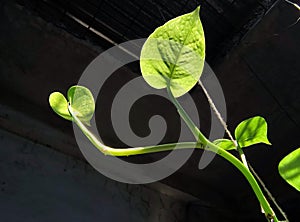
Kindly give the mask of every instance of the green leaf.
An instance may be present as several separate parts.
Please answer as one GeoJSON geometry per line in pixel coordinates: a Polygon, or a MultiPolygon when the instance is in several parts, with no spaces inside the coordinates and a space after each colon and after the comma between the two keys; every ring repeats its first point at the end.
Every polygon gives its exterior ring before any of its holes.
{"type": "Polygon", "coordinates": [[[280,174],[283,178],[288,183],[292,186],[299,191],[300,191],[300,148],[297,149],[289,154],[280,161],[278,168],[280,174]]]}
{"type": "MultiPolygon", "coordinates": [[[[67,95],[70,105],[71,106],[74,113],[82,122],[89,125],[89,123],[94,113],[95,109],[95,104],[94,99],[91,92],[86,87],[80,86],[73,86],[68,89],[67,95]]],[[[49,97],[49,101],[50,105],[55,112],[60,116],[68,120],[72,121],[72,117],[69,112],[68,107],[68,102],[64,95],[59,92],[53,92],[49,97]]]]}
{"type": "Polygon", "coordinates": [[[49,99],[49,103],[54,112],[58,113],[57,114],[65,119],[72,121],[72,118],[68,110],[68,103],[64,95],[59,92],[54,92],[50,94],[49,99]]]}
{"type": "Polygon", "coordinates": [[[148,84],[154,88],[161,89],[170,86],[171,91],[176,98],[188,92],[197,82],[202,74],[205,57],[205,40],[202,25],[199,16],[200,6],[197,9],[190,13],[180,16],[169,21],[162,26],[157,28],[149,37],[142,48],[140,61],[140,65],[143,77],[148,84]]]}
{"type": "Polygon", "coordinates": [[[67,96],[71,106],[76,116],[83,122],[89,125],[89,123],[94,113],[95,109],[95,104],[93,96],[89,89],[85,87],[81,86],[74,86],[70,87],[67,93],[67,96]]]}
{"type": "Polygon", "coordinates": [[[256,117],[250,118],[243,121],[236,127],[235,132],[235,136],[239,146],[242,148],[243,147],[247,147],[256,144],[260,143],[264,143],[270,145],[271,145],[267,137],[267,123],[263,117],[257,116],[256,117]]]}
{"type": "Polygon", "coordinates": [[[225,139],[218,139],[212,142],[214,143],[214,144],[220,147],[225,150],[231,150],[236,149],[235,145],[234,144],[231,140],[225,139]]]}

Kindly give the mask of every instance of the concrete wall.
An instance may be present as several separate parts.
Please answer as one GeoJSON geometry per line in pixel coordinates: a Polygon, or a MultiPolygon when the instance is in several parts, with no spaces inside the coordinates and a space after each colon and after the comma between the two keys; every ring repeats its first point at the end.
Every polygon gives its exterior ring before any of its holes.
{"type": "Polygon", "coordinates": [[[186,207],[186,201],[169,194],[163,194],[153,187],[137,185],[129,185],[113,181],[103,176],[91,168],[88,164],[58,152],[45,146],[30,141],[6,131],[0,130],[0,205],[1,221],[6,222],[18,222],[24,221],[37,222],[44,221],[102,221],[155,222],[160,221],[164,222],[185,221],[186,207]]]}

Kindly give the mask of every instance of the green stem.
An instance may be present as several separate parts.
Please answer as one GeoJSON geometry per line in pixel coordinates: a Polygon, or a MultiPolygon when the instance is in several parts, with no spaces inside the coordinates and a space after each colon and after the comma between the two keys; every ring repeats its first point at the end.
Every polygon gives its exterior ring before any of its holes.
{"type": "Polygon", "coordinates": [[[140,147],[132,148],[112,148],[101,143],[76,116],[73,111],[71,106],[68,106],[69,111],[73,119],[76,124],[87,137],[96,148],[100,151],[106,155],[119,156],[126,156],[159,152],[164,151],[169,151],[174,149],[199,148],[204,148],[217,154],[223,157],[230,162],[239,169],[246,178],[250,184],[263,208],[265,212],[266,217],[270,219],[271,218],[274,222],[278,222],[277,218],[263,194],[258,184],[253,176],[249,170],[234,156],[225,150],[220,148],[208,140],[195,125],[188,115],[179,103],[174,97],[169,88],[168,87],[168,92],[172,101],[176,107],[180,115],[184,120],[188,126],[191,130],[197,141],[198,142],[191,142],[175,143],[153,146],[140,147]]]}
{"type": "Polygon", "coordinates": [[[182,119],[183,119],[193,134],[197,141],[197,142],[201,142],[205,147],[207,145],[207,141],[206,137],[205,137],[194,123],[192,120],[179,103],[174,97],[169,87],[167,87],[167,91],[172,102],[175,106],[182,119]]]}
{"type": "Polygon", "coordinates": [[[208,140],[195,125],[178,101],[174,97],[169,87],[167,87],[168,94],[171,100],[177,109],[180,115],[186,123],[191,130],[197,141],[205,145],[205,149],[214,152],[227,160],[235,166],[245,177],[248,181],[252,188],[257,198],[264,210],[266,216],[270,221],[271,219],[275,222],[279,222],[277,218],[265,197],[255,178],[246,166],[234,156],[226,150],[220,148],[208,140]]]}
{"type": "Polygon", "coordinates": [[[84,134],[97,149],[106,155],[119,156],[127,156],[141,154],[156,153],[154,152],[168,151],[176,149],[204,148],[202,147],[204,147],[201,143],[191,142],[174,143],[152,146],[139,147],[131,148],[112,148],[101,143],[97,138],[76,116],[73,111],[70,105],[68,108],[73,120],[80,129],[84,134]]]}
{"type": "Polygon", "coordinates": [[[276,200],[271,193],[267,188],[263,181],[262,180],[258,175],[249,162],[249,169],[252,173],[256,179],[260,184],[260,185],[264,190],[266,194],[267,194],[269,198],[273,203],[284,218],[284,221],[281,222],[289,222],[289,221],[286,214],[279,205],[276,201],[276,200]]]}
{"type": "Polygon", "coordinates": [[[249,170],[243,163],[230,153],[229,152],[225,150],[220,148],[214,144],[210,142],[208,142],[207,146],[211,149],[208,149],[214,152],[223,157],[230,162],[236,167],[237,167],[240,172],[245,176],[252,188],[255,194],[263,209],[266,216],[269,220],[273,219],[274,222],[278,222],[278,220],[272,209],[269,204],[264,195],[255,178],[249,170]]]}

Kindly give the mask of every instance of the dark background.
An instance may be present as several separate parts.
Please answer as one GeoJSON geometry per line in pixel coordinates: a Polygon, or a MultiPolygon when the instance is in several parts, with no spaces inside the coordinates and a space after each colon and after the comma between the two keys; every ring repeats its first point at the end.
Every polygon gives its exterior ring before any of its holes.
{"type": "MultiPolygon", "coordinates": [[[[300,200],[299,194],[281,179],[277,171],[277,165],[284,156],[299,146],[300,102],[299,95],[300,71],[299,58],[300,36],[299,23],[295,23],[300,15],[296,8],[284,1],[260,1],[247,0],[197,1],[112,0],[108,1],[79,0],[73,1],[33,0],[31,1],[4,1],[0,3],[0,73],[1,77],[0,88],[1,113],[0,124],[3,129],[63,153],[77,160],[84,161],[74,139],[71,124],[57,117],[49,108],[48,97],[51,92],[57,90],[64,92],[72,85],[76,83],[86,66],[100,53],[117,43],[138,38],[145,38],[157,27],[170,19],[193,10],[197,5],[201,4],[201,18],[205,31],[207,46],[207,61],[213,68],[222,86],[226,100],[228,125],[231,131],[242,120],[255,115],[264,116],[269,124],[268,136],[273,146],[258,145],[245,150],[249,160],[291,220],[296,221],[300,200]],[[53,133],[50,129],[58,130],[60,134],[53,133]],[[34,121],[41,123],[36,125],[34,121]]],[[[195,151],[189,161],[177,172],[160,182],[198,198],[185,205],[185,215],[180,221],[260,221],[266,221],[259,212],[259,207],[252,190],[240,173],[224,160],[217,157],[205,170],[199,171],[197,167],[202,151],[195,151]]],[[[127,146],[116,137],[110,122],[110,107],[115,94],[128,81],[140,75],[137,63],[120,69],[109,79],[98,98],[96,116],[102,139],[110,146],[127,146]]],[[[131,113],[133,130],[140,136],[147,135],[147,118],[155,114],[160,114],[166,117],[172,130],[167,132],[163,142],[176,141],[179,132],[175,129],[179,122],[176,111],[169,102],[162,99],[149,96],[141,99],[134,106],[131,113]]],[[[209,107],[199,86],[192,89],[191,94],[198,106],[202,130],[207,134],[210,124],[209,107]]],[[[154,154],[138,157],[130,157],[128,161],[141,162],[149,162],[164,156],[166,154],[154,154]]],[[[7,198],[18,198],[18,191],[7,196],[7,198]]],[[[42,191],[37,191],[47,199],[48,194],[42,191]]],[[[8,164],[3,159],[2,168],[8,164]]],[[[18,170],[10,175],[18,176],[18,170]]],[[[16,210],[22,206],[15,204],[16,210]]],[[[31,190],[36,186],[33,182],[31,190]]],[[[144,221],[152,221],[146,217],[144,221]]],[[[25,198],[31,198],[29,193],[25,198]]],[[[42,216],[36,219],[44,220],[42,216]]]]}

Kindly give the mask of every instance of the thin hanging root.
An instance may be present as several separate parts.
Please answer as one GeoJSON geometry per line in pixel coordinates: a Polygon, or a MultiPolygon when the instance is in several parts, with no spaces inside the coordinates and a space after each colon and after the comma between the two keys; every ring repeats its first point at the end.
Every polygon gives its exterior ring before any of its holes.
{"type": "MultiPolygon", "coordinates": [[[[297,9],[300,11],[300,6],[297,4],[288,0],[285,0],[286,2],[292,5],[297,9]]],[[[297,20],[293,23],[286,28],[288,29],[292,27],[297,24],[300,20],[300,15],[297,20]]]]}
{"type": "Polygon", "coordinates": [[[231,133],[228,129],[227,125],[220,113],[216,107],[213,101],[208,92],[204,86],[200,79],[199,80],[198,82],[207,98],[210,106],[214,112],[218,119],[222,125],[225,131],[234,145],[237,145],[237,143],[234,139],[231,133]]]}
{"type": "Polygon", "coordinates": [[[275,206],[279,211],[284,218],[285,219],[284,222],[289,222],[289,221],[286,214],[276,201],[275,199],[262,180],[258,175],[251,165],[249,163],[249,168],[260,184],[263,188],[266,193],[271,201],[272,201],[275,206]]]}
{"type": "Polygon", "coordinates": [[[300,12],[300,6],[295,3],[288,0],[285,0],[286,2],[292,5],[298,9],[300,12]]]}

